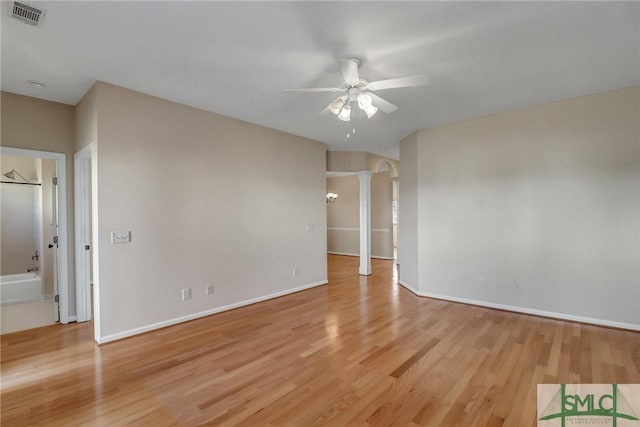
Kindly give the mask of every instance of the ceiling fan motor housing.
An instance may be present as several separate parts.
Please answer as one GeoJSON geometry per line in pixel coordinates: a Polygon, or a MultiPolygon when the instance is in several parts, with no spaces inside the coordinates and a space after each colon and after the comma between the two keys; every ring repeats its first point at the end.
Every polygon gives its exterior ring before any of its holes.
{"type": "Polygon", "coordinates": [[[361,92],[359,88],[357,87],[352,87],[348,89],[348,96],[349,102],[356,101],[358,96],[361,92]]]}

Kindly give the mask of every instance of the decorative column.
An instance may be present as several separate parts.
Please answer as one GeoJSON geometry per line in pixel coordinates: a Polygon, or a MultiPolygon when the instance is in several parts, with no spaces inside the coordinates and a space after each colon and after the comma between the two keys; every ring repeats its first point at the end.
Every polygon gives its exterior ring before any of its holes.
{"type": "Polygon", "coordinates": [[[359,184],[360,218],[359,224],[360,240],[360,250],[359,252],[360,258],[359,275],[371,275],[371,188],[371,171],[358,171],[359,184]]]}

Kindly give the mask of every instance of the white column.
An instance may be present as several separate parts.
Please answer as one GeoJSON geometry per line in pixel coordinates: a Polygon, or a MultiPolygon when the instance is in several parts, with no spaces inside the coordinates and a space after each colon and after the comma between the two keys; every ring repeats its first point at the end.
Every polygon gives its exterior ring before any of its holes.
{"type": "Polygon", "coordinates": [[[371,171],[360,171],[358,173],[360,188],[359,196],[360,206],[360,219],[359,223],[360,239],[360,258],[359,275],[371,275],[371,188],[371,171]]]}

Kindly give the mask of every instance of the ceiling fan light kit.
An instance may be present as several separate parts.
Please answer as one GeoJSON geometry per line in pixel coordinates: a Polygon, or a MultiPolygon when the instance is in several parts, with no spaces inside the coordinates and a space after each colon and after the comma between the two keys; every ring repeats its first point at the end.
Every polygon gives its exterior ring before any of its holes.
{"type": "Polygon", "coordinates": [[[357,97],[358,106],[364,111],[368,107],[372,104],[372,100],[371,96],[365,93],[360,93],[357,97]]]}
{"type": "Polygon", "coordinates": [[[369,82],[360,77],[358,69],[360,61],[355,59],[340,60],[343,82],[339,87],[329,88],[316,88],[288,89],[283,92],[307,93],[324,92],[346,92],[346,94],[334,99],[326,108],[341,120],[347,122],[351,120],[351,104],[355,102],[370,120],[379,109],[387,114],[394,112],[398,107],[381,97],[373,93],[373,91],[399,88],[423,86],[429,83],[425,74],[369,82]]]}
{"type": "Polygon", "coordinates": [[[328,108],[333,114],[338,115],[340,112],[345,103],[346,97],[347,96],[341,96],[343,97],[339,97],[333,101],[331,103],[328,108]]]}
{"type": "Polygon", "coordinates": [[[367,107],[363,108],[363,110],[367,116],[367,118],[371,118],[378,110],[379,109],[372,105],[368,105],[367,107]]]}
{"type": "Polygon", "coordinates": [[[351,109],[350,105],[348,103],[344,105],[343,106],[337,115],[340,120],[345,121],[350,121],[351,109]]]}

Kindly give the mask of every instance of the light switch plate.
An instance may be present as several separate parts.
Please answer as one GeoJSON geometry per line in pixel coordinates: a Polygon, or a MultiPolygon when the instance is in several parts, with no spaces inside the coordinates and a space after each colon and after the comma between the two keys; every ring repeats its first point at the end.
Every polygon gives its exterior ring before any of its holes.
{"type": "Polygon", "coordinates": [[[121,243],[127,243],[131,241],[131,232],[129,231],[114,231],[112,232],[111,233],[111,242],[112,244],[121,243]]]}

